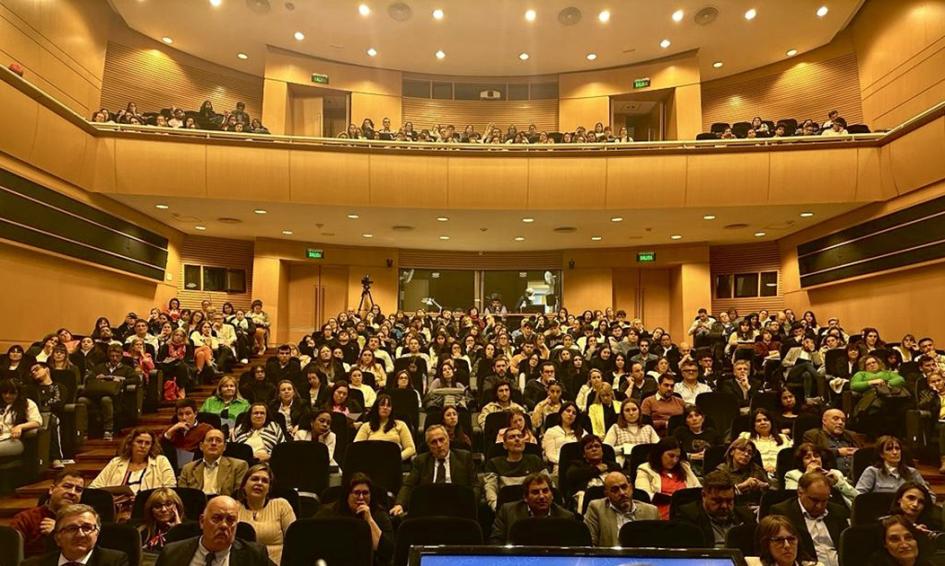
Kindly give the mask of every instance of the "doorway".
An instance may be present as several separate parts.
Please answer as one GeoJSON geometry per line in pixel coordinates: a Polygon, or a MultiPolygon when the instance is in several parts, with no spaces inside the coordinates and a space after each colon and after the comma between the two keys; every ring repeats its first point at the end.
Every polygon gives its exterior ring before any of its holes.
{"type": "Polygon", "coordinates": [[[340,312],[345,311],[348,305],[348,276],[349,268],[345,266],[329,266],[294,262],[288,264],[287,290],[288,322],[288,339],[296,343],[302,336],[312,333],[340,312]]]}
{"type": "Polygon", "coordinates": [[[611,97],[611,122],[615,137],[619,135],[621,128],[626,127],[630,136],[636,141],[664,141],[667,136],[667,107],[673,93],[673,88],[635,93],[629,93],[611,97]]]}

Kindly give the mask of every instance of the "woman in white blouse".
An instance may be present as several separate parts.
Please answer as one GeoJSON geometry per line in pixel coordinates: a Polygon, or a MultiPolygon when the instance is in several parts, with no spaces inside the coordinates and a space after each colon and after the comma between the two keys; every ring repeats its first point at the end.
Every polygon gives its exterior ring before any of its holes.
{"type": "Polygon", "coordinates": [[[36,403],[22,394],[19,387],[11,380],[3,380],[0,384],[0,456],[15,456],[23,453],[24,446],[21,440],[24,433],[30,430],[40,428],[43,422],[40,412],[36,403]]]}
{"type": "Polygon", "coordinates": [[[604,443],[614,447],[617,463],[623,467],[626,458],[628,458],[633,447],[639,444],[654,444],[659,442],[659,436],[650,424],[641,424],[642,416],[638,402],[630,397],[622,402],[617,422],[610,427],[605,436],[604,443]]]}
{"type": "Polygon", "coordinates": [[[774,420],[770,412],[763,408],[757,408],[751,415],[752,430],[740,433],[739,437],[752,440],[760,454],[765,471],[772,477],[776,471],[778,452],[783,448],[792,448],[792,440],[784,434],[774,430],[774,420]]]}
{"type": "Polygon", "coordinates": [[[116,455],[87,487],[93,488],[127,486],[136,494],[141,490],[148,490],[163,487],[176,487],[177,483],[174,472],[167,458],[161,454],[160,445],[151,432],[143,428],[135,428],[123,441],[116,455]]]}
{"type": "Polygon", "coordinates": [[[559,414],[561,418],[561,423],[548,429],[545,433],[542,440],[542,447],[545,461],[554,465],[552,475],[557,476],[561,446],[568,443],[579,441],[585,434],[579,420],[580,412],[576,404],[572,402],[567,402],[562,404],[559,414]]]}

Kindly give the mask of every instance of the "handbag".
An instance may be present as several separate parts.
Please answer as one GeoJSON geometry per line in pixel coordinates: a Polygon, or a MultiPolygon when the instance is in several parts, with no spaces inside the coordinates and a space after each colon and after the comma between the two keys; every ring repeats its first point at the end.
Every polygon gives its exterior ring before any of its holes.
{"type": "Polygon", "coordinates": [[[116,396],[121,392],[122,381],[93,378],[86,382],[83,395],[88,396],[116,396]]]}

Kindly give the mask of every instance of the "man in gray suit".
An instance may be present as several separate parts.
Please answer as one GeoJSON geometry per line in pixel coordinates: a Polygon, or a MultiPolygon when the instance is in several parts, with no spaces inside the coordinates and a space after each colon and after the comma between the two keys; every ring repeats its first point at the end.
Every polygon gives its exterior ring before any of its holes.
{"type": "Polygon", "coordinates": [[[215,428],[206,433],[200,445],[203,455],[202,459],[188,463],[181,471],[177,486],[199,489],[210,495],[233,495],[239,487],[248,467],[246,461],[223,456],[226,444],[223,432],[215,428]]]}
{"type": "Polygon", "coordinates": [[[590,532],[593,545],[601,547],[611,547],[619,545],[619,531],[625,523],[633,521],[648,520],[660,520],[658,508],[653,505],[632,499],[633,489],[625,474],[620,471],[612,471],[604,477],[604,492],[606,497],[591,501],[585,514],[584,521],[590,532]]]}
{"type": "Polygon", "coordinates": [[[201,536],[167,544],[162,550],[156,562],[156,566],[252,566],[266,566],[270,564],[266,548],[256,542],[246,542],[235,538],[236,526],[239,521],[239,504],[229,496],[217,496],[210,500],[199,520],[202,532],[201,536]]]}

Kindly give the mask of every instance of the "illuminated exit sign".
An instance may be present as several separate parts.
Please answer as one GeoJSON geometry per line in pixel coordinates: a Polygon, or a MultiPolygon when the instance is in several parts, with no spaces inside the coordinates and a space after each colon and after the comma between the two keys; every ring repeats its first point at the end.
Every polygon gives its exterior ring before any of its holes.
{"type": "Polygon", "coordinates": [[[318,84],[329,84],[329,76],[326,74],[313,73],[311,77],[312,82],[318,84]]]}
{"type": "Polygon", "coordinates": [[[656,258],[656,255],[654,251],[648,251],[644,252],[637,252],[637,262],[643,263],[646,262],[654,262],[656,258]]]}
{"type": "Polygon", "coordinates": [[[634,79],[633,84],[633,89],[648,88],[651,84],[651,79],[648,77],[642,78],[634,79]]]}
{"type": "Polygon", "coordinates": [[[324,259],[324,252],[322,249],[318,249],[308,248],[306,251],[306,257],[309,259],[324,259]]]}

